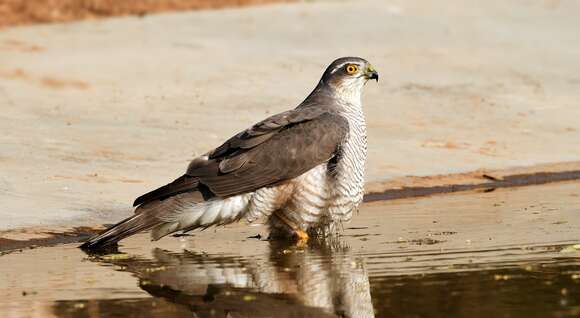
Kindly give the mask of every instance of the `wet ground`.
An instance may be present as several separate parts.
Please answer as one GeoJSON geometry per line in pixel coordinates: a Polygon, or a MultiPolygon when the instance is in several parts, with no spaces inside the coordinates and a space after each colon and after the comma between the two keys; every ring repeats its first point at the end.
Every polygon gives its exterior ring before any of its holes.
{"type": "Polygon", "coordinates": [[[191,236],[165,239],[151,244],[145,234],[131,238],[116,250],[98,255],[87,255],[71,244],[14,252],[0,257],[0,317],[341,317],[578,317],[580,313],[580,183],[561,183],[548,185],[369,203],[365,204],[353,222],[345,227],[344,236],[331,241],[314,241],[304,247],[265,241],[256,235],[265,235],[264,227],[238,225],[195,233],[191,236]]]}

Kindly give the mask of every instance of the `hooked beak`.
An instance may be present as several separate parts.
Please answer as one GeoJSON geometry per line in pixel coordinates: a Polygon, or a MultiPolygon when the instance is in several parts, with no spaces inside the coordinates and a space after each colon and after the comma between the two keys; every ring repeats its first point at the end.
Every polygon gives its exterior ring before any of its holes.
{"type": "Polygon", "coordinates": [[[379,76],[378,72],[371,66],[373,65],[368,65],[367,70],[366,68],[365,76],[367,80],[371,80],[373,79],[377,81],[378,83],[379,76]]]}

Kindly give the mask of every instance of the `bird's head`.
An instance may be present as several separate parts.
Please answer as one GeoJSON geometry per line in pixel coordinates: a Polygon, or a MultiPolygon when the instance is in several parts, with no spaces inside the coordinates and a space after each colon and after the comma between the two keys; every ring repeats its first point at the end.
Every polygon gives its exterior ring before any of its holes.
{"type": "Polygon", "coordinates": [[[346,99],[357,98],[360,100],[360,96],[362,88],[367,81],[373,79],[378,82],[379,77],[378,73],[369,62],[364,59],[357,57],[344,57],[336,60],[328,66],[321,79],[320,85],[330,88],[337,97],[346,99]]]}

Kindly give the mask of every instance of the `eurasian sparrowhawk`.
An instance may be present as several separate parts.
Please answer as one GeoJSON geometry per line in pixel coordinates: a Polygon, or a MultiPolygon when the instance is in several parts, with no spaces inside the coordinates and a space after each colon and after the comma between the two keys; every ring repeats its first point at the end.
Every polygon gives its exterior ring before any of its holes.
{"type": "Polygon", "coordinates": [[[134,201],[135,214],[87,241],[81,247],[92,248],[113,244],[140,231],[151,230],[152,239],[156,240],[171,233],[231,223],[244,218],[250,221],[265,218],[269,224],[272,236],[295,237],[301,240],[308,239],[308,233],[324,234],[332,231],[336,224],[350,220],[354,211],[363,199],[364,173],[367,149],[365,120],[361,100],[361,94],[364,84],[371,79],[378,80],[378,74],[367,60],[356,57],[344,57],[336,60],[329,65],[318,84],[306,99],[295,108],[272,116],[237,134],[215,149],[193,160],[189,165],[185,174],[168,184],[138,198],[134,201]]]}

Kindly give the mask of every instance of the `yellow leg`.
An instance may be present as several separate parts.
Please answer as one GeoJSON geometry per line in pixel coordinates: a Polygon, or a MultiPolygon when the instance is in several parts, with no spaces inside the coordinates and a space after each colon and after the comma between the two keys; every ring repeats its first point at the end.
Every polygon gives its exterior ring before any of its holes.
{"type": "Polygon", "coordinates": [[[305,231],[301,230],[295,230],[294,235],[297,241],[296,240],[296,245],[299,247],[304,247],[306,246],[309,239],[309,237],[307,233],[305,231]]]}
{"type": "Polygon", "coordinates": [[[308,241],[309,237],[307,233],[305,231],[301,230],[296,230],[294,234],[295,234],[296,238],[300,241],[308,241]]]}
{"type": "Polygon", "coordinates": [[[299,228],[292,222],[280,213],[276,213],[276,216],[293,231],[294,238],[297,240],[297,245],[301,247],[305,246],[309,239],[309,237],[307,233],[299,228]]]}

